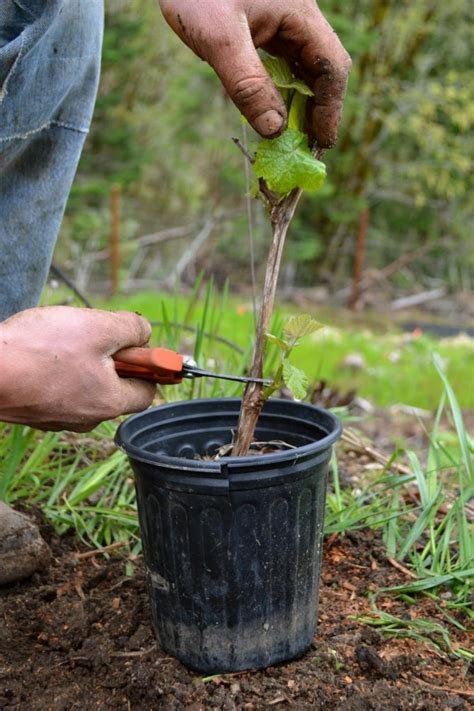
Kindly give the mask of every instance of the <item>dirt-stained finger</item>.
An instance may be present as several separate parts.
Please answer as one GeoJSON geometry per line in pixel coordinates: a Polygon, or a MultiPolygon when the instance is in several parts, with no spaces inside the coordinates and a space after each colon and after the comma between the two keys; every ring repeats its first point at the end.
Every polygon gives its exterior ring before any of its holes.
{"type": "Polygon", "coordinates": [[[143,346],[147,344],[151,336],[152,330],[150,323],[144,318],[136,313],[122,311],[124,312],[115,312],[106,314],[109,318],[104,317],[102,323],[97,323],[98,327],[103,327],[103,337],[101,345],[104,355],[112,355],[122,348],[143,346]]]}
{"type": "Polygon", "coordinates": [[[294,72],[302,78],[315,93],[312,102],[310,131],[320,147],[329,148],[335,144],[351,65],[351,60],[336,34],[313,1],[297,12],[289,12],[280,25],[278,33],[266,47],[270,52],[284,56],[290,63],[294,72]]]}
{"type": "Polygon", "coordinates": [[[285,104],[280,94],[262,63],[254,46],[248,27],[242,27],[240,32],[228,39],[216,40],[211,47],[206,58],[218,75],[225,89],[234,103],[256,131],[265,138],[271,138],[280,134],[286,126],[287,116],[285,104]]]}
{"type": "Polygon", "coordinates": [[[120,378],[120,388],[121,392],[120,407],[120,412],[116,415],[123,415],[138,412],[145,410],[152,405],[156,390],[156,385],[150,382],[133,378],[120,378]]]}

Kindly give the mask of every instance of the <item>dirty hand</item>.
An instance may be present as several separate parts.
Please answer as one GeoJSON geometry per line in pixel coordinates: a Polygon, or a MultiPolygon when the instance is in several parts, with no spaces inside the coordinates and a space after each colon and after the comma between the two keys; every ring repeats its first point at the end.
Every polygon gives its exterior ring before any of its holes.
{"type": "Polygon", "coordinates": [[[159,0],[166,21],[186,44],[200,57],[214,68],[233,101],[255,129],[264,137],[275,137],[285,128],[287,116],[283,100],[260,61],[255,48],[263,48],[273,55],[284,57],[297,75],[307,83],[314,93],[311,121],[311,131],[320,147],[330,148],[336,140],[351,60],[341,43],[313,0],[159,0]]]}
{"type": "Polygon", "coordinates": [[[65,429],[80,432],[89,431],[102,421],[124,414],[146,409],[151,403],[155,392],[154,384],[135,379],[122,379],[117,376],[111,356],[122,348],[146,345],[151,334],[150,323],[134,313],[122,312],[114,313],[102,311],[59,306],[25,310],[0,323],[0,421],[26,424],[44,430],[56,430],[65,429]]]}

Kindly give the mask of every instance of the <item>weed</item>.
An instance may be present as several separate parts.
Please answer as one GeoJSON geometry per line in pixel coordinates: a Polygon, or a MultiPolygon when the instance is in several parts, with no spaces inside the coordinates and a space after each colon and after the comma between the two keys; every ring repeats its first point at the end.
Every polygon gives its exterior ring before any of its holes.
{"type": "Polygon", "coordinates": [[[447,653],[467,659],[474,658],[474,654],[465,648],[458,647],[452,643],[449,630],[443,625],[438,622],[421,618],[412,618],[406,619],[398,617],[381,610],[374,606],[373,613],[353,618],[360,622],[376,628],[386,637],[395,638],[410,638],[433,646],[441,653],[447,653]]]}
{"type": "Polygon", "coordinates": [[[329,651],[330,654],[334,663],[334,669],[336,673],[340,672],[340,671],[345,669],[345,665],[343,661],[341,660],[337,651],[337,650],[330,648],[329,651]]]}

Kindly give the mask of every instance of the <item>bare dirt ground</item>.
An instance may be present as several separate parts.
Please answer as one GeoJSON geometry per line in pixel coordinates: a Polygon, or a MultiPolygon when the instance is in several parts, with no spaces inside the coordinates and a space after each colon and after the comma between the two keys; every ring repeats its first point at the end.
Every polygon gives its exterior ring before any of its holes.
{"type": "MultiPolygon", "coordinates": [[[[369,591],[407,581],[405,575],[387,561],[379,534],[369,530],[326,539],[318,627],[311,649],[301,658],[269,669],[204,679],[161,651],[152,633],[143,569],[139,561],[134,578],[125,576],[125,561],[117,552],[108,561],[103,555],[83,556],[84,548],[73,536],[58,539],[44,523],[41,529],[53,549],[54,559],[50,569],[23,583],[0,589],[0,709],[68,711],[72,709],[170,710],[299,709],[359,711],[446,711],[450,709],[465,711],[473,707],[472,665],[455,657],[438,653],[432,645],[408,639],[385,639],[376,631],[353,618],[370,611],[369,591]]],[[[393,614],[442,620],[434,603],[426,598],[410,606],[387,597],[379,599],[379,607],[393,614]]],[[[453,642],[466,646],[468,642],[463,632],[455,632],[453,642]]]]}

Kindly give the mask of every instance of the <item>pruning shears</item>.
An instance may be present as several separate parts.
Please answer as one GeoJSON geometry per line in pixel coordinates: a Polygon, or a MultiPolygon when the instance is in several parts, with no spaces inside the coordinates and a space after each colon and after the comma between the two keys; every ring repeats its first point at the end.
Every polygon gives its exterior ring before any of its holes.
{"type": "Polygon", "coordinates": [[[152,348],[138,347],[130,347],[119,351],[113,357],[117,374],[121,377],[129,377],[142,379],[161,384],[179,384],[186,378],[196,378],[207,377],[246,383],[259,383],[266,387],[272,384],[272,380],[225,374],[218,374],[199,368],[195,362],[179,353],[171,350],[159,347],[152,348]]]}

